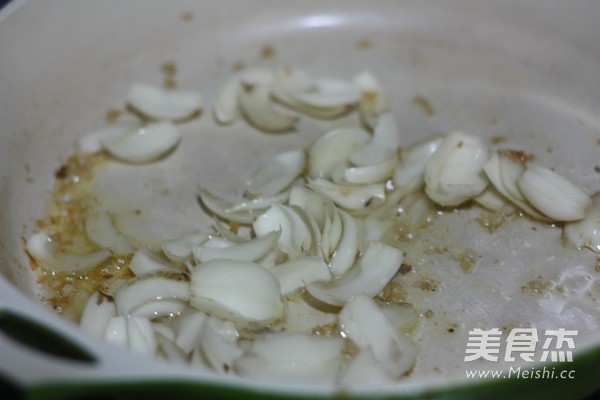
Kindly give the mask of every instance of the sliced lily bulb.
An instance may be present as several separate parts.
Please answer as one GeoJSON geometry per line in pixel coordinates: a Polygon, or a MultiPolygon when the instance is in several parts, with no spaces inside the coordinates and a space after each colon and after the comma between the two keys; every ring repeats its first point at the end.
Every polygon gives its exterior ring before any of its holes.
{"type": "Polygon", "coordinates": [[[309,149],[308,156],[309,176],[312,178],[329,178],[333,170],[340,164],[345,165],[349,156],[355,151],[370,142],[371,136],[363,129],[351,127],[352,128],[341,128],[333,130],[316,140],[309,149]]]}
{"type": "Polygon", "coordinates": [[[282,113],[275,105],[270,94],[270,89],[268,86],[241,81],[238,93],[238,98],[241,110],[248,121],[257,128],[266,132],[281,132],[288,131],[294,128],[298,118],[282,113]]]}
{"type": "Polygon", "coordinates": [[[294,110],[312,117],[326,119],[335,118],[348,112],[348,108],[346,104],[342,104],[331,106],[311,105],[298,99],[298,94],[312,92],[315,88],[315,83],[311,77],[303,71],[290,68],[284,68],[276,71],[274,81],[271,87],[271,93],[273,97],[286,106],[294,110]]]}
{"type": "Polygon", "coordinates": [[[311,239],[311,243],[308,251],[304,250],[304,254],[308,256],[317,256],[324,260],[328,258],[325,254],[322,247],[322,234],[319,226],[315,218],[305,210],[300,207],[292,205],[290,207],[301,219],[304,223],[307,229],[311,239]]]}
{"type": "Polygon", "coordinates": [[[175,332],[173,328],[165,323],[153,321],[151,321],[152,327],[155,333],[160,333],[163,337],[172,342],[174,342],[175,338],[175,332]]]}
{"type": "Polygon", "coordinates": [[[213,107],[213,115],[215,120],[222,125],[227,125],[238,121],[241,116],[241,112],[238,103],[238,93],[239,79],[236,76],[225,83],[218,92],[217,98],[213,107]]]}
{"type": "Polygon", "coordinates": [[[254,221],[253,226],[254,231],[258,237],[264,236],[270,233],[280,231],[278,242],[281,250],[293,258],[309,252],[312,242],[312,237],[309,228],[299,215],[291,208],[287,206],[278,204],[273,204],[270,209],[263,213],[254,221]]]}
{"type": "Polygon", "coordinates": [[[144,84],[137,84],[132,86],[128,94],[127,101],[134,109],[150,119],[161,120],[175,121],[188,119],[201,112],[203,103],[201,95],[195,92],[187,92],[175,90],[169,90],[144,84]]]}
{"type": "Polygon", "coordinates": [[[194,249],[194,257],[200,263],[216,259],[225,259],[243,261],[257,261],[265,256],[277,245],[280,234],[280,231],[275,231],[267,234],[247,241],[243,243],[235,243],[229,242],[226,246],[222,247],[211,246],[211,240],[199,246],[194,249]]]}
{"type": "Polygon", "coordinates": [[[392,177],[394,169],[398,160],[396,152],[391,152],[389,158],[369,165],[361,166],[353,166],[342,169],[340,176],[336,180],[335,173],[332,179],[338,183],[365,184],[369,184],[383,182],[392,177]]]}
{"type": "Polygon", "coordinates": [[[306,257],[289,261],[274,267],[270,270],[280,283],[282,295],[287,296],[302,288],[307,284],[319,282],[328,282],[332,277],[327,265],[320,257],[306,257]]]}
{"type": "Polygon", "coordinates": [[[152,319],[162,317],[177,316],[184,308],[189,298],[190,290],[189,276],[187,273],[171,271],[157,270],[137,277],[127,282],[117,290],[114,297],[117,308],[120,314],[137,316],[150,318],[152,319]]]}
{"type": "Polygon", "coordinates": [[[423,186],[424,182],[423,176],[426,164],[430,158],[435,152],[443,140],[442,138],[436,138],[434,139],[425,141],[414,145],[402,152],[400,159],[395,168],[393,176],[393,182],[397,188],[408,194],[419,189],[423,186]]]}
{"type": "Polygon", "coordinates": [[[180,348],[168,337],[162,331],[155,329],[155,336],[157,344],[157,348],[156,353],[158,357],[162,357],[169,362],[181,364],[188,364],[187,354],[180,348]]]}
{"type": "Polygon", "coordinates": [[[82,329],[99,337],[103,337],[106,331],[106,327],[110,319],[116,315],[116,307],[113,299],[99,292],[94,292],[85,304],[79,324],[82,329]]]}
{"type": "Polygon", "coordinates": [[[352,82],[332,79],[320,79],[314,81],[312,85],[308,90],[295,92],[294,96],[298,101],[307,106],[315,108],[328,108],[352,105],[358,102],[361,96],[361,91],[359,87],[352,82]]]}
{"type": "Polygon", "coordinates": [[[490,211],[499,212],[506,214],[510,214],[516,211],[516,208],[512,204],[508,202],[506,198],[499,193],[493,186],[488,186],[481,194],[473,198],[476,202],[484,208],[490,211]]]}
{"type": "Polygon", "coordinates": [[[587,214],[592,204],[591,198],[579,187],[564,177],[549,169],[541,166],[534,165],[529,167],[518,180],[518,184],[521,191],[528,201],[538,210],[545,215],[557,221],[574,221],[583,219],[587,214]]]}
{"type": "Polygon", "coordinates": [[[370,348],[367,348],[359,351],[346,368],[339,380],[339,387],[349,390],[371,388],[383,388],[390,387],[397,382],[383,369],[382,365],[378,362],[370,348]]]}
{"type": "Polygon", "coordinates": [[[358,252],[359,226],[352,216],[343,211],[339,210],[342,221],[342,236],[329,261],[329,266],[334,276],[342,276],[354,265],[358,252]]]}
{"type": "Polygon", "coordinates": [[[265,197],[263,196],[242,201],[242,202],[232,205],[230,208],[223,210],[227,213],[254,212],[257,211],[263,211],[269,208],[272,204],[277,203],[285,203],[288,201],[290,194],[290,190],[286,190],[275,195],[265,197]]]}
{"type": "Polygon", "coordinates": [[[209,235],[205,233],[194,233],[188,236],[176,239],[164,241],[161,245],[164,255],[173,262],[184,262],[192,258],[193,254],[193,249],[205,242],[209,239],[209,235]]]}
{"type": "Polygon", "coordinates": [[[213,109],[213,115],[215,120],[222,125],[227,125],[236,122],[241,116],[241,112],[238,100],[238,92],[241,79],[248,83],[270,85],[273,80],[273,74],[270,70],[256,69],[250,69],[241,72],[226,82],[219,91],[213,109]]]}
{"type": "Polygon", "coordinates": [[[106,327],[105,337],[108,342],[126,346],[131,350],[139,354],[153,355],[156,349],[157,344],[150,321],[146,318],[127,316],[117,316],[110,319],[106,327]]]}
{"type": "Polygon", "coordinates": [[[163,157],[177,147],[182,137],[180,130],[169,122],[161,122],[157,123],[152,123],[138,129],[133,130],[124,135],[111,140],[107,139],[102,141],[103,146],[113,158],[129,163],[138,164],[153,162],[163,157]]]}
{"type": "Polygon", "coordinates": [[[251,210],[240,212],[232,212],[228,211],[234,207],[231,203],[220,198],[214,195],[208,191],[200,187],[199,192],[199,199],[202,205],[212,213],[225,221],[243,224],[251,224],[260,213],[255,212],[255,210],[251,210]]]}
{"type": "Polygon", "coordinates": [[[330,199],[325,208],[326,216],[322,232],[322,249],[327,261],[337,247],[341,239],[343,232],[343,222],[341,216],[341,214],[335,206],[333,202],[330,199]]]}
{"type": "Polygon", "coordinates": [[[88,154],[101,152],[104,148],[103,143],[113,141],[141,127],[139,123],[130,123],[122,123],[100,129],[85,135],[78,140],[78,149],[80,153],[88,154]]]}
{"type": "Polygon", "coordinates": [[[412,368],[416,360],[417,347],[400,333],[393,324],[379,308],[373,299],[365,294],[354,296],[339,313],[339,324],[342,331],[349,338],[361,349],[371,349],[376,360],[380,363],[382,367],[391,377],[398,378],[412,368]]]}
{"type": "Polygon", "coordinates": [[[320,233],[315,231],[315,240],[320,244],[325,261],[327,260],[338,244],[342,234],[342,221],[339,213],[332,200],[320,193],[314,191],[304,186],[294,186],[290,193],[290,198],[289,202],[290,206],[299,208],[305,211],[316,223],[318,228],[321,230],[320,233]]]}
{"type": "Polygon", "coordinates": [[[190,307],[189,309],[184,311],[178,318],[177,322],[178,322],[176,331],[175,344],[187,354],[191,353],[198,341],[201,335],[203,326],[208,319],[208,315],[204,312],[198,311],[190,307]]]}
{"type": "Polygon", "coordinates": [[[590,210],[583,220],[565,223],[562,235],[563,239],[569,246],[579,248],[588,248],[596,253],[600,253],[600,195],[597,194],[592,197],[592,205],[590,210]]]}
{"type": "Polygon", "coordinates": [[[394,118],[391,113],[382,113],[379,117],[372,136],[370,143],[350,154],[349,161],[356,166],[365,166],[382,163],[387,160],[395,156],[400,145],[400,138],[398,129],[394,118]]]}
{"type": "Polygon", "coordinates": [[[401,265],[405,253],[400,250],[380,242],[372,242],[367,248],[358,262],[350,271],[341,278],[328,285],[318,284],[308,285],[307,289],[310,294],[317,299],[327,304],[338,306],[343,306],[354,296],[361,294],[365,294],[372,297],[378,294],[389,282],[397,272],[401,265]]]}
{"type": "Polygon", "coordinates": [[[383,183],[379,183],[364,185],[338,184],[320,178],[308,182],[308,187],[315,191],[320,193],[331,199],[334,203],[341,207],[351,210],[357,210],[371,206],[382,202],[385,198],[385,187],[383,183]]]}
{"type": "Polygon", "coordinates": [[[359,104],[359,110],[362,121],[368,127],[373,128],[376,124],[379,117],[382,113],[390,111],[391,103],[388,95],[386,94],[377,78],[371,73],[367,71],[363,71],[355,76],[353,80],[356,85],[361,89],[361,98],[359,104]]]}
{"type": "Polygon", "coordinates": [[[133,256],[129,264],[129,268],[137,277],[154,271],[174,271],[174,268],[170,261],[159,254],[149,249],[144,248],[136,251],[133,256]]]}
{"type": "Polygon", "coordinates": [[[64,253],[56,250],[51,238],[45,232],[41,231],[30,236],[27,241],[26,245],[26,249],[29,255],[40,264],[41,267],[47,269],[57,272],[75,272],[90,269],[100,264],[111,256],[111,251],[104,249],[89,253],[80,254],[64,253]]]}
{"type": "Polygon", "coordinates": [[[530,216],[543,221],[549,221],[549,219],[538,211],[530,204],[522,193],[518,185],[518,179],[526,170],[525,164],[520,160],[510,156],[512,151],[495,152],[484,165],[484,171],[495,189],[508,200],[530,216]]]}
{"type": "Polygon", "coordinates": [[[248,262],[218,259],[206,262],[199,265],[192,270],[190,304],[194,307],[213,315],[239,323],[252,326],[265,326],[283,316],[284,306],[281,298],[279,281],[271,273],[257,264],[248,262]]]}
{"type": "Polygon", "coordinates": [[[109,213],[103,210],[98,210],[87,213],[84,223],[86,235],[94,244],[101,248],[107,249],[116,254],[121,255],[130,254],[134,252],[135,250],[126,236],[118,232],[109,213]]]}
{"type": "Polygon", "coordinates": [[[304,151],[290,151],[279,154],[263,163],[253,175],[249,181],[247,187],[248,194],[253,197],[272,196],[278,194],[289,186],[301,175],[305,168],[306,162],[306,157],[304,151]]]}
{"type": "Polygon", "coordinates": [[[217,371],[224,373],[232,373],[234,362],[243,354],[243,350],[238,346],[237,342],[239,338],[239,334],[235,326],[231,321],[223,320],[213,317],[209,317],[207,321],[203,324],[201,337],[198,345],[204,357],[211,366],[217,371]]]}
{"type": "Polygon", "coordinates": [[[488,181],[483,172],[483,167],[488,157],[488,152],[479,138],[468,135],[461,132],[453,131],[447,135],[434,153],[427,162],[424,171],[425,189],[428,196],[435,202],[443,206],[456,206],[480,194],[486,188],[488,181]]]}
{"type": "Polygon", "coordinates": [[[249,351],[235,362],[235,368],[241,375],[245,376],[270,378],[274,377],[292,381],[301,381],[334,382],[341,364],[341,352],[344,341],[340,338],[328,337],[299,333],[279,333],[275,334],[268,334],[260,338],[255,339],[249,351]]]}

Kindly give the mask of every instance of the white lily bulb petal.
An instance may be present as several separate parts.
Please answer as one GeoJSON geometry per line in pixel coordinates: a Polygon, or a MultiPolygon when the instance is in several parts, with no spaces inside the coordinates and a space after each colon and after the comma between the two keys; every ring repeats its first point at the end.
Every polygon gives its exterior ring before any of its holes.
{"type": "Polygon", "coordinates": [[[187,307],[187,303],[185,300],[177,298],[170,299],[166,299],[150,300],[131,311],[130,315],[135,316],[144,317],[152,319],[161,318],[170,318],[178,316],[187,307]]]}
{"type": "Polygon", "coordinates": [[[301,103],[314,108],[329,108],[350,105],[358,102],[361,97],[361,91],[359,87],[352,82],[330,79],[321,79],[314,81],[313,85],[308,90],[302,91],[297,91],[293,93],[294,97],[301,103]]]}
{"type": "Polygon", "coordinates": [[[373,164],[382,163],[396,155],[398,149],[385,146],[375,142],[371,142],[351,153],[348,158],[350,163],[356,166],[368,166],[373,164]]]}
{"type": "Polygon", "coordinates": [[[320,178],[308,182],[308,187],[328,197],[336,204],[341,207],[352,210],[358,210],[369,206],[373,202],[382,202],[385,198],[385,187],[383,183],[379,183],[363,185],[336,184],[320,178]]]}
{"type": "Polygon", "coordinates": [[[126,347],[128,344],[128,340],[127,321],[125,316],[117,316],[110,318],[106,326],[106,330],[104,336],[105,340],[110,343],[126,347]]]}
{"type": "Polygon", "coordinates": [[[157,347],[157,343],[152,325],[149,319],[143,317],[125,316],[126,321],[128,340],[128,347],[134,352],[139,354],[152,355],[155,353],[157,347]]]}
{"type": "Polygon", "coordinates": [[[30,236],[27,241],[26,246],[27,253],[38,262],[42,268],[49,269],[56,272],[75,272],[93,268],[100,264],[111,256],[111,251],[104,249],[91,253],[79,254],[65,253],[56,251],[50,237],[45,232],[41,231],[30,236]]]}
{"type": "Polygon", "coordinates": [[[240,118],[242,113],[239,106],[238,97],[238,93],[240,81],[244,80],[245,82],[266,85],[270,85],[274,78],[272,71],[260,69],[249,69],[242,71],[225,83],[220,89],[217,95],[217,98],[213,107],[213,116],[217,123],[224,125],[232,124],[240,118]]]}
{"type": "Polygon", "coordinates": [[[577,221],[565,223],[562,235],[564,241],[570,246],[578,248],[588,248],[596,253],[600,253],[600,195],[597,194],[592,197],[592,206],[588,214],[584,219],[577,221]]]}
{"type": "Polygon", "coordinates": [[[275,231],[242,243],[233,243],[226,247],[212,247],[208,245],[210,241],[204,244],[199,246],[194,249],[194,258],[200,263],[216,259],[226,259],[242,261],[257,261],[269,253],[278,242],[280,231],[275,231]]]}
{"type": "Polygon", "coordinates": [[[187,354],[162,332],[155,329],[155,336],[157,344],[157,354],[159,357],[162,356],[168,361],[173,363],[184,364],[189,364],[187,354]]]}
{"type": "Polygon", "coordinates": [[[344,170],[344,181],[353,184],[371,184],[385,181],[391,177],[398,160],[396,153],[391,153],[391,156],[386,160],[365,166],[349,167],[344,170]]]}
{"type": "Polygon", "coordinates": [[[587,214],[592,204],[591,198],[579,187],[564,177],[549,169],[544,167],[534,165],[529,167],[518,180],[518,184],[521,191],[528,201],[538,210],[545,215],[557,221],[573,221],[583,219],[587,214]]]}
{"type": "Polygon", "coordinates": [[[203,102],[199,93],[193,92],[187,92],[176,90],[168,90],[158,87],[142,84],[137,84],[131,87],[127,97],[127,101],[132,107],[146,116],[156,120],[166,120],[173,121],[186,119],[201,111],[203,102]]]}
{"type": "Polygon", "coordinates": [[[157,270],[169,271],[173,271],[174,269],[173,265],[166,259],[150,249],[143,248],[136,251],[129,264],[129,268],[137,277],[157,270]]]}
{"type": "Polygon", "coordinates": [[[286,296],[291,294],[302,288],[307,284],[319,282],[328,282],[332,277],[327,265],[320,257],[305,257],[286,262],[276,266],[270,270],[280,283],[282,295],[286,296]]]}
{"type": "Polygon", "coordinates": [[[325,303],[338,306],[343,306],[354,296],[361,294],[365,294],[369,296],[375,296],[388,284],[400,268],[404,255],[402,251],[380,242],[372,242],[367,248],[358,262],[348,273],[338,280],[329,285],[319,285],[315,284],[307,286],[308,292],[317,299],[325,303]]]}
{"type": "Polygon", "coordinates": [[[416,346],[403,336],[379,308],[372,298],[364,294],[353,297],[343,308],[339,316],[339,323],[342,331],[361,349],[371,348],[375,358],[390,376],[397,378],[412,368],[416,360],[416,346]]]}
{"type": "Polygon", "coordinates": [[[199,192],[199,199],[202,205],[212,213],[228,222],[233,222],[243,224],[251,224],[253,221],[259,214],[253,210],[249,210],[244,212],[228,212],[233,206],[232,204],[214,195],[208,191],[200,187],[199,192]]]}
{"type": "Polygon", "coordinates": [[[476,202],[484,208],[488,210],[497,212],[501,212],[505,214],[509,214],[515,212],[515,207],[507,201],[506,197],[501,195],[493,186],[489,186],[479,195],[473,198],[476,202]]]}
{"type": "Polygon", "coordinates": [[[107,249],[118,255],[124,255],[133,253],[135,249],[131,244],[127,237],[116,230],[111,217],[106,211],[100,210],[95,210],[97,211],[87,212],[84,224],[86,235],[94,244],[101,248],[107,249]]]}
{"type": "Polygon", "coordinates": [[[159,333],[163,336],[168,340],[172,342],[174,342],[176,335],[174,329],[170,326],[165,323],[159,322],[151,322],[153,330],[155,333],[159,333]]]}
{"type": "Polygon", "coordinates": [[[181,308],[176,305],[188,301],[190,289],[189,277],[186,273],[171,271],[157,270],[132,279],[119,288],[115,294],[115,302],[120,314],[125,315],[129,314],[153,318],[180,314],[181,308]]]}
{"type": "Polygon", "coordinates": [[[407,149],[402,152],[400,160],[397,164],[393,176],[393,181],[396,187],[403,190],[407,194],[421,188],[424,183],[423,177],[425,166],[429,159],[435,152],[443,140],[442,138],[436,138],[420,143],[416,144],[407,149]]]}
{"type": "Polygon", "coordinates": [[[279,154],[263,163],[253,175],[248,183],[247,188],[248,194],[254,197],[273,196],[281,192],[289,186],[301,175],[305,168],[306,162],[306,156],[304,151],[290,151],[279,154]]]}
{"type": "Polygon", "coordinates": [[[296,206],[302,208],[316,220],[320,228],[322,229],[324,223],[326,211],[326,205],[329,200],[321,194],[311,190],[305,186],[299,186],[297,185],[292,187],[290,191],[288,204],[291,206],[296,206]]]}
{"type": "Polygon", "coordinates": [[[329,261],[329,266],[334,276],[342,276],[354,265],[358,252],[358,240],[359,228],[357,223],[354,218],[342,210],[338,210],[342,220],[342,236],[329,261]]]}
{"type": "Polygon", "coordinates": [[[339,386],[347,390],[371,388],[378,388],[390,387],[397,382],[383,369],[381,364],[376,359],[370,347],[359,351],[346,368],[339,381],[339,386]]]}
{"type": "Polygon", "coordinates": [[[300,381],[334,382],[341,364],[341,352],[343,345],[343,339],[336,337],[328,337],[297,333],[280,333],[266,335],[260,338],[255,339],[249,351],[235,362],[235,369],[243,376],[278,378],[287,380],[300,381]]]}
{"type": "Polygon", "coordinates": [[[281,298],[279,281],[268,271],[256,263],[219,259],[206,262],[199,265],[192,270],[190,304],[194,307],[216,316],[236,322],[252,325],[265,326],[283,315],[284,305],[281,298]]]}
{"type": "Polygon", "coordinates": [[[176,331],[175,344],[187,354],[191,353],[199,339],[202,331],[202,328],[209,316],[205,313],[191,308],[178,317],[176,331]]]}
{"type": "Polygon", "coordinates": [[[243,350],[237,345],[239,335],[235,326],[231,321],[223,320],[214,317],[210,317],[203,325],[199,345],[204,356],[209,364],[216,370],[222,373],[232,372],[234,363],[243,354],[243,350]]]}
{"type": "Polygon", "coordinates": [[[345,163],[349,156],[355,151],[365,145],[371,140],[371,136],[363,129],[351,127],[353,128],[341,128],[333,130],[316,140],[310,147],[308,151],[308,156],[309,176],[313,178],[328,178],[335,167],[340,164],[345,163]]]}
{"type": "Polygon", "coordinates": [[[270,88],[265,85],[255,84],[242,81],[238,89],[238,97],[239,103],[244,115],[250,123],[260,130],[267,132],[281,132],[293,129],[297,121],[296,117],[284,114],[275,106],[270,94],[270,88]]]}
{"type": "Polygon", "coordinates": [[[106,327],[110,318],[116,316],[116,309],[114,301],[109,297],[99,292],[94,292],[87,301],[84,307],[79,324],[82,329],[99,337],[103,337],[106,331],[106,327]]]}
{"type": "Polygon", "coordinates": [[[334,118],[348,112],[348,108],[344,105],[328,107],[317,107],[306,104],[298,100],[295,94],[310,91],[314,84],[313,79],[303,71],[289,68],[283,68],[275,72],[275,78],[271,87],[271,95],[278,101],[291,109],[312,117],[325,119],[330,118],[334,118]]]}
{"type": "Polygon", "coordinates": [[[322,248],[322,234],[319,226],[315,218],[304,209],[293,204],[290,208],[301,218],[305,225],[308,230],[311,240],[310,248],[303,253],[308,256],[317,256],[324,260],[328,259],[328,255],[325,255],[322,248]]]}
{"type": "Polygon", "coordinates": [[[254,199],[245,200],[232,206],[224,211],[227,213],[236,213],[252,211],[263,211],[269,208],[272,204],[277,203],[287,203],[290,195],[290,190],[286,190],[284,191],[272,196],[253,198],[254,199]]]}
{"type": "Polygon", "coordinates": [[[174,149],[181,142],[182,135],[179,129],[170,122],[160,122],[147,125],[138,129],[133,130],[128,133],[113,140],[103,140],[102,143],[105,149],[112,156],[117,159],[128,163],[139,164],[153,162],[163,157],[174,149]]]}
{"type": "Polygon", "coordinates": [[[324,254],[328,256],[331,256],[339,244],[343,233],[343,223],[341,214],[335,206],[332,200],[330,200],[327,206],[326,213],[327,211],[327,217],[322,232],[322,246],[324,254]]]}
{"type": "Polygon", "coordinates": [[[232,124],[240,118],[241,114],[238,103],[238,94],[239,78],[235,77],[228,81],[222,86],[217,95],[217,98],[213,107],[213,116],[217,123],[224,125],[232,124]]]}
{"type": "Polygon", "coordinates": [[[205,233],[195,233],[188,236],[176,239],[164,241],[161,245],[164,255],[169,259],[175,262],[184,262],[190,259],[193,254],[193,248],[200,245],[209,239],[209,235],[205,233]]]}
{"type": "Polygon", "coordinates": [[[386,94],[377,78],[371,73],[367,71],[363,71],[355,76],[353,80],[355,84],[357,84],[361,90],[361,98],[359,104],[359,110],[361,118],[364,124],[372,128],[375,126],[380,115],[385,112],[389,112],[391,107],[389,96],[386,94]]]}
{"type": "Polygon", "coordinates": [[[394,150],[400,147],[400,135],[393,113],[387,112],[380,115],[374,128],[372,140],[374,143],[394,150]]]}
{"type": "Polygon", "coordinates": [[[488,153],[480,138],[474,137],[461,132],[453,131],[446,136],[435,152],[426,163],[424,174],[427,195],[434,201],[443,206],[456,206],[481,193],[487,185],[487,179],[483,173],[483,166],[487,160],[488,153]]]}
{"type": "Polygon", "coordinates": [[[272,232],[280,231],[278,242],[282,250],[288,254],[293,258],[301,254],[307,253],[310,250],[312,239],[309,228],[295,211],[289,207],[278,204],[273,204],[270,209],[259,216],[253,223],[253,229],[257,236],[264,236],[272,232]]]}
{"type": "Polygon", "coordinates": [[[524,163],[509,156],[510,152],[495,152],[484,165],[484,171],[495,189],[502,195],[512,203],[531,216],[542,221],[548,221],[549,219],[536,210],[531,206],[523,195],[518,186],[518,179],[525,171],[525,167],[524,163]]]}
{"type": "Polygon", "coordinates": [[[140,128],[139,123],[131,123],[127,124],[118,124],[100,129],[85,135],[78,140],[78,151],[85,154],[98,153],[104,149],[103,142],[116,140],[132,131],[140,128]]]}

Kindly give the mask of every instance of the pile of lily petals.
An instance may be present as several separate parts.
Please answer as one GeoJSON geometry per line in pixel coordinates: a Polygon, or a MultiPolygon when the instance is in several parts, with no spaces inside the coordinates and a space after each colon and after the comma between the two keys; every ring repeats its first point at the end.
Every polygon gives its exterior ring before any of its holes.
{"type": "MultiPolygon", "coordinates": [[[[203,185],[198,191],[201,207],[215,219],[211,229],[162,243],[161,251],[137,247],[113,225],[110,211],[90,211],[85,222],[85,233],[99,250],[84,255],[57,252],[48,233],[36,232],[27,242],[27,251],[47,270],[73,272],[94,268],[114,254],[131,256],[129,267],[136,276],[112,293],[94,293],[87,302],[80,322],[83,329],[139,352],[228,374],[333,383],[345,387],[392,383],[411,370],[417,360],[418,348],[403,332],[408,320],[399,317],[393,306],[373,300],[399,272],[405,252],[386,242],[386,235],[394,225],[388,216],[398,212],[400,203],[407,214],[418,214],[433,207],[457,207],[473,201],[491,210],[507,214],[519,211],[539,221],[564,223],[564,236],[571,245],[600,250],[599,207],[581,188],[550,169],[532,162],[520,152],[507,150],[490,152],[479,137],[456,131],[402,148],[402,139],[381,84],[368,72],[359,73],[353,80],[314,79],[303,71],[286,68],[277,70],[249,70],[240,72],[224,85],[215,102],[212,115],[222,126],[242,121],[268,133],[292,130],[300,117],[333,118],[358,110],[362,124],[331,130],[304,149],[290,150],[265,160],[248,180],[244,197],[235,202],[221,198],[203,185]],[[314,304],[336,310],[336,327],[327,336],[286,330],[286,313],[290,301],[304,301],[308,296],[314,304]],[[355,351],[346,351],[348,341],[355,351]]],[[[78,144],[82,153],[106,152],[118,161],[137,164],[157,161],[174,151],[182,136],[177,126],[202,113],[202,100],[199,94],[135,84],[128,96],[128,104],[141,117],[140,121],[117,124],[83,137],[78,144]]]]}

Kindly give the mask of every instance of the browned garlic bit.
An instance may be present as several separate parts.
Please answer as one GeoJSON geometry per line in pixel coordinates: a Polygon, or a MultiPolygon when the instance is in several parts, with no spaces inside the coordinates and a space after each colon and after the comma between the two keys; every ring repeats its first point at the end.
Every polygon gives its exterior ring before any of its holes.
{"type": "MultiPolygon", "coordinates": [[[[410,371],[418,358],[418,347],[398,326],[401,318],[373,298],[380,295],[400,270],[406,253],[384,240],[394,225],[387,217],[391,211],[409,227],[418,227],[434,208],[433,203],[443,207],[456,207],[473,200],[490,209],[510,213],[516,208],[541,221],[567,221],[563,235],[570,244],[599,251],[599,208],[580,188],[553,171],[517,158],[509,150],[490,153],[479,137],[456,131],[401,148],[402,137],[390,108],[390,99],[374,75],[363,71],[351,81],[313,78],[303,71],[284,67],[274,71],[259,69],[241,71],[222,87],[213,106],[213,116],[220,126],[244,120],[264,132],[280,132],[293,129],[299,117],[281,110],[281,106],[308,117],[333,118],[357,109],[363,125],[333,129],[306,148],[287,151],[265,160],[248,179],[244,199],[231,203],[202,186],[197,195],[203,207],[214,218],[214,229],[163,242],[160,251],[139,248],[113,224],[110,210],[91,208],[85,220],[85,235],[99,250],[84,254],[58,252],[46,232],[35,233],[27,242],[27,251],[43,268],[55,271],[74,271],[94,268],[112,255],[126,256],[133,276],[112,293],[94,292],[85,305],[80,324],[87,331],[138,352],[226,374],[257,377],[273,376],[300,381],[321,381],[347,387],[391,384],[410,371]],[[302,301],[311,306],[333,309],[336,321],[331,334],[319,335],[286,329],[287,313],[292,301],[302,301]],[[344,349],[349,342],[355,350],[350,356],[344,349]],[[240,232],[226,225],[244,227],[240,232]]],[[[127,103],[147,120],[122,122],[89,134],[79,141],[80,153],[106,152],[117,161],[146,164],[164,157],[176,147],[182,136],[176,124],[201,112],[201,95],[135,84],[128,95],[127,103]]]]}

